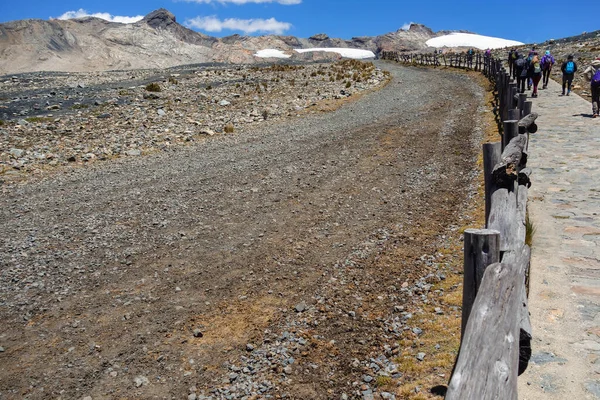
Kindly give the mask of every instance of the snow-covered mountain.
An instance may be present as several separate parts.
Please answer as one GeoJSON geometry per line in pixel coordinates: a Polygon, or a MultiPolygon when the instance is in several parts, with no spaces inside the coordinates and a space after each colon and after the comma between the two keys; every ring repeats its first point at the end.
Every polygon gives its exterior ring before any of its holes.
{"type": "MultiPolygon", "coordinates": [[[[267,59],[285,58],[300,61],[330,60],[342,57],[355,58],[374,58],[382,51],[424,51],[432,40],[442,40],[445,36],[419,24],[411,24],[409,28],[374,37],[356,37],[349,40],[331,38],[322,33],[306,38],[271,35],[250,37],[237,35],[220,38],[211,37],[189,29],[177,23],[175,16],[165,9],[158,9],[136,23],[115,23],[92,17],[87,17],[68,20],[23,20],[0,24],[0,75],[36,71],[57,71],[78,72],[123,69],[162,68],[185,64],[204,63],[250,63],[263,62],[267,59]]],[[[465,46],[478,46],[469,43],[465,46]]]]}

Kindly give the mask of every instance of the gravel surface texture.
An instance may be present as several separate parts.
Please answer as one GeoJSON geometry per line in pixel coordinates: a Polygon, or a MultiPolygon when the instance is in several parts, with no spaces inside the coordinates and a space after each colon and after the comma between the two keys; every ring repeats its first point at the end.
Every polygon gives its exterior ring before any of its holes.
{"type": "MultiPolygon", "coordinates": [[[[419,338],[427,328],[411,322],[419,315],[435,321],[460,318],[460,308],[437,304],[445,291],[438,286],[454,271],[444,250],[457,242],[476,188],[476,162],[482,135],[483,90],[466,74],[379,64],[393,76],[389,85],[327,114],[310,114],[265,123],[242,134],[218,135],[188,146],[168,148],[153,154],[93,163],[77,168],[59,167],[42,178],[0,185],[0,320],[0,361],[5,367],[0,370],[0,399],[148,398],[187,399],[330,398],[397,398],[396,388],[413,377],[399,366],[398,357],[414,352],[415,363],[436,359],[436,348],[418,349],[419,338]],[[404,347],[407,338],[418,345],[404,347]]],[[[444,384],[450,372],[439,370],[433,383],[444,384]]]]}

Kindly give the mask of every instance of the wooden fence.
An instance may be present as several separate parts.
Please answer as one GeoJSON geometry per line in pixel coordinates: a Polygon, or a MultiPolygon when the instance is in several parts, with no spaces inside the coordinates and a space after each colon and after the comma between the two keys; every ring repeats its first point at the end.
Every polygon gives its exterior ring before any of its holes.
{"type": "Polygon", "coordinates": [[[447,400],[489,399],[517,400],[517,378],[527,367],[531,353],[531,328],[527,303],[527,279],[530,260],[530,247],[526,244],[527,230],[526,206],[531,170],[526,167],[529,134],[537,131],[536,114],[531,112],[531,101],[526,101],[526,94],[518,94],[515,82],[511,80],[500,60],[476,54],[471,61],[466,54],[442,55],[402,54],[384,51],[382,58],[408,64],[465,68],[481,71],[494,83],[495,107],[501,141],[483,144],[485,191],[485,209],[486,226],[482,229],[467,229],[464,234],[464,276],[461,345],[446,395],[447,400]]]}

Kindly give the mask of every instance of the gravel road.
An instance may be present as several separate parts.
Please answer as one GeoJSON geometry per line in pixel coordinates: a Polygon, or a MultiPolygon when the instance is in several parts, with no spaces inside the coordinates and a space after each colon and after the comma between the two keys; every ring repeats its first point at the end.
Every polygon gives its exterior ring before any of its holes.
{"type": "Polygon", "coordinates": [[[39,181],[3,186],[0,201],[0,347],[0,399],[149,398],[325,398],[385,396],[368,377],[381,375],[401,380],[404,373],[394,369],[391,350],[402,336],[416,331],[407,315],[413,301],[427,300],[432,284],[445,276],[437,250],[456,232],[474,190],[475,164],[482,134],[480,122],[484,91],[465,74],[403,67],[385,62],[377,65],[391,72],[393,80],[385,87],[333,112],[271,123],[241,135],[217,136],[193,145],[133,159],[121,159],[58,172],[39,181]]]}

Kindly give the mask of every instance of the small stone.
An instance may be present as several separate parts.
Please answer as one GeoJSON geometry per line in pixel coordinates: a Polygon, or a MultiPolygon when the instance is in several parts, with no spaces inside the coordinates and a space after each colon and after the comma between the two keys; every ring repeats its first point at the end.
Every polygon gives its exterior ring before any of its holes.
{"type": "Polygon", "coordinates": [[[414,327],[412,330],[413,333],[417,335],[421,335],[423,333],[422,329],[418,328],[419,327],[414,327]]]}
{"type": "Polygon", "coordinates": [[[254,351],[254,346],[252,344],[248,343],[247,345],[246,343],[246,350],[250,352],[254,351]]]}
{"type": "Polygon", "coordinates": [[[234,372],[230,373],[228,377],[230,382],[234,382],[239,376],[239,374],[234,372]]]}
{"type": "Polygon", "coordinates": [[[4,352],[5,351],[4,347],[0,346],[0,353],[4,352]]]}
{"type": "Polygon", "coordinates": [[[230,102],[226,100],[223,100],[219,102],[219,105],[222,106],[227,106],[231,104],[230,102]]]}
{"type": "Polygon", "coordinates": [[[12,148],[11,150],[10,148],[9,154],[13,156],[15,158],[20,158],[25,154],[25,150],[20,149],[16,148],[12,148]]]}
{"type": "Polygon", "coordinates": [[[18,125],[25,126],[26,126],[30,124],[27,120],[23,119],[19,119],[18,121],[18,125]]]}
{"type": "Polygon", "coordinates": [[[425,353],[421,352],[417,354],[416,358],[420,361],[424,361],[424,359],[426,355],[425,353]]]}
{"type": "Polygon", "coordinates": [[[158,109],[157,112],[159,116],[165,116],[166,114],[166,112],[162,109],[158,109]]]}
{"type": "Polygon", "coordinates": [[[140,387],[149,384],[149,381],[147,377],[143,376],[137,376],[134,380],[135,386],[139,388],[140,387]]]}
{"type": "Polygon", "coordinates": [[[99,119],[106,119],[111,117],[112,115],[109,113],[103,113],[99,115],[96,117],[99,119]]]}
{"type": "Polygon", "coordinates": [[[180,287],[176,287],[175,290],[176,292],[180,292],[182,289],[180,287]]]}
{"type": "Polygon", "coordinates": [[[288,365],[289,366],[287,366],[283,369],[284,373],[289,375],[290,374],[292,373],[292,367],[288,365]]]}
{"type": "Polygon", "coordinates": [[[86,396],[81,400],[93,400],[91,396],[86,396]]]}
{"type": "Polygon", "coordinates": [[[368,375],[363,375],[363,380],[365,383],[369,383],[373,381],[374,378],[372,376],[368,375]]]}
{"type": "Polygon", "coordinates": [[[197,338],[199,338],[203,337],[203,334],[201,330],[197,328],[193,330],[193,336],[197,338]]]}
{"type": "Polygon", "coordinates": [[[295,311],[299,313],[304,312],[306,309],[306,304],[304,303],[300,303],[295,306],[295,311]]]}
{"type": "Polygon", "coordinates": [[[216,135],[215,134],[215,132],[213,130],[205,128],[206,129],[201,129],[199,132],[199,134],[204,134],[210,136],[216,135]]]}
{"type": "Polygon", "coordinates": [[[188,400],[195,400],[197,399],[197,395],[194,393],[192,393],[188,395],[188,400]]]}
{"type": "Polygon", "coordinates": [[[141,155],[141,151],[138,149],[132,149],[125,151],[125,153],[128,156],[139,156],[141,155]]]}

